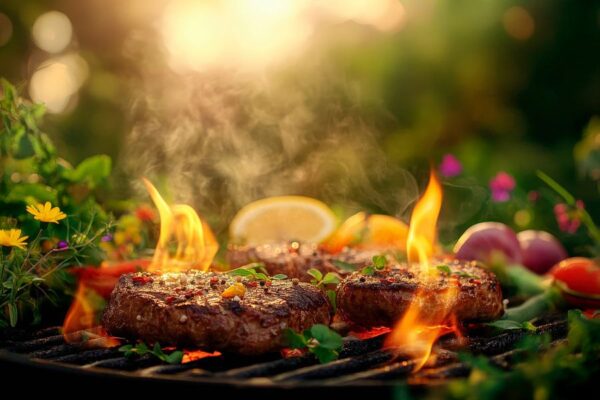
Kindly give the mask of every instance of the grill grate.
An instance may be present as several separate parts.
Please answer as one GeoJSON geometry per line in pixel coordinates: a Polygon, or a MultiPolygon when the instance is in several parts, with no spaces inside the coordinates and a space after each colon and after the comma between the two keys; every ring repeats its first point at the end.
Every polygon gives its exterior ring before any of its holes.
{"type": "MultiPolygon", "coordinates": [[[[0,361],[26,361],[32,365],[56,366],[73,371],[82,371],[129,379],[157,379],[203,385],[229,385],[264,388],[309,386],[332,387],[364,385],[390,386],[405,381],[414,366],[413,362],[401,356],[394,357],[390,351],[381,348],[385,336],[362,340],[346,340],[339,359],[327,364],[318,364],[311,354],[290,358],[282,358],[277,355],[270,355],[259,357],[242,357],[230,354],[207,358],[180,365],[167,365],[150,356],[127,359],[116,348],[102,349],[93,349],[66,343],[56,327],[31,332],[23,331],[6,331],[0,334],[0,361]]],[[[477,335],[473,332],[464,339],[460,340],[454,337],[444,338],[438,343],[439,350],[434,362],[411,376],[411,382],[426,384],[469,375],[469,366],[458,361],[456,352],[463,349],[490,357],[500,368],[509,369],[518,352],[513,347],[527,335],[549,333],[555,343],[566,339],[567,325],[565,315],[555,315],[538,321],[536,333],[519,330],[508,331],[492,337],[477,335]]]]}

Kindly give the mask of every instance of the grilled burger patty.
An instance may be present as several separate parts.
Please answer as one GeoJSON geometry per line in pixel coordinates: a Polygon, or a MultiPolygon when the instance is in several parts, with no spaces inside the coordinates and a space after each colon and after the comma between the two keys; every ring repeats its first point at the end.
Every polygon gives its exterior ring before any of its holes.
{"type": "Polygon", "coordinates": [[[451,269],[450,275],[446,272],[439,272],[433,283],[423,283],[418,277],[418,266],[409,266],[405,264],[379,271],[370,276],[364,275],[360,272],[356,272],[342,280],[337,290],[337,304],[339,314],[347,321],[363,327],[392,326],[401,317],[413,300],[420,301],[423,315],[428,315],[443,306],[443,295],[450,281],[458,280],[458,294],[453,307],[453,313],[459,321],[487,321],[499,318],[503,313],[503,300],[500,284],[495,275],[472,262],[451,261],[443,263],[451,269]],[[423,296],[414,296],[418,290],[423,296]]]}
{"type": "Polygon", "coordinates": [[[332,272],[343,274],[349,272],[339,267],[340,262],[353,265],[357,270],[370,263],[373,256],[380,253],[372,251],[361,251],[348,248],[336,254],[328,253],[315,244],[291,242],[279,244],[266,244],[255,246],[229,246],[227,256],[228,263],[234,268],[257,262],[263,263],[270,275],[284,274],[292,278],[297,278],[304,281],[310,281],[311,277],[306,272],[311,268],[316,268],[323,273],[332,272]]]}
{"type": "Polygon", "coordinates": [[[212,272],[192,271],[181,273],[152,274],[146,272],[122,275],[113,291],[103,317],[103,325],[112,335],[137,338],[150,343],[158,342],[166,345],[193,346],[208,350],[222,350],[247,355],[253,355],[278,350],[282,345],[282,333],[288,327],[300,332],[318,323],[328,324],[330,320],[329,305],[325,296],[320,290],[311,285],[287,279],[261,283],[243,278],[212,272]],[[235,284],[244,286],[245,294],[225,298],[222,293],[235,284]]]}

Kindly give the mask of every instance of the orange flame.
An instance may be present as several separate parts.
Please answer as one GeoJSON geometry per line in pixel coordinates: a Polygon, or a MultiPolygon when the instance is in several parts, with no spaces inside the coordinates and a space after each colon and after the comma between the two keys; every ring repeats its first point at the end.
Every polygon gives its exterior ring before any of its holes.
{"type": "Polygon", "coordinates": [[[438,280],[438,269],[430,267],[430,260],[434,254],[436,239],[436,225],[442,203],[442,192],[441,185],[432,169],[428,186],[423,196],[417,203],[412,213],[407,241],[407,251],[409,263],[417,268],[422,285],[416,292],[410,305],[404,315],[396,324],[386,340],[385,346],[396,349],[415,361],[415,371],[423,367],[429,358],[434,344],[437,339],[450,331],[448,325],[453,319],[451,314],[458,291],[457,285],[449,284],[447,289],[441,290],[434,289],[438,280]]]}
{"type": "Polygon", "coordinates": [[[74,299],[63,323],[63,334],[64,338],[67,343],[83,343],[87,346],[92,347],[113,347],[120,344],[120,339],[109,336],[105,330],[98,324],[97,317],[99,308],[98,303],[103,301],[101,297],[84,283],[80,282],[74,299]]]}
{"type": "Polygon", "coordinates": [[[147,179],[143,179],[146,188],[159,212],[161,222],[159,239],[157,244],[152,262],[148,268],[149,271],[175,272],[195,268],[204,270],[208,269],[218,249],[218,244],[208,224],[204,223],[191,206],[180,204],[169,206],[161,196],[157,190],[147,179]],[[170,244],[173,239],[178,243],[173,255],[170,250],[170,244]]]}

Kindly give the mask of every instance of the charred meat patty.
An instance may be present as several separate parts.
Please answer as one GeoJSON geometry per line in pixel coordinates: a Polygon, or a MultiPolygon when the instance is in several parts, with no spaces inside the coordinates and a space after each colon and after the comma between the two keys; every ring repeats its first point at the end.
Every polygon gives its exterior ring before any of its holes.
{"type": "Polygon", "coordinates": [[[292,278],[297,278],[304,281],[310,281],[311,277],[305,272],[314,267],[323,273],[334,272],[344,275],[353,269],[358,269],[370,263],[373,256],[380,253],[372,251],[364,251],[347,248],[336,254],[328,253],[315,244],[295,242],[278,244],[266,244],[255,246],[229,246],[227,256],[228,263],[234,268],[257,262],[263,263],[269,275],[284,274],[292,278]]]}
{"type": "Polygon", "coordinates": [[[221,273],[193,271],[181,273],[152,274],[146,272],[122,275],[114,289],[103,317],[103,326],[113,335],[140,339],[149,343],[159,342],[166,345],[193,346],[208,350],[219,350],[248,355],[260,354],[278,350],[282,345],[283,333],[286,328],[302,331],[317,323],[328,324],[330,320],[329,305],[325,296],[320,290],[311,285],[290,280],[256,281],[221,273]]]}
{"type": "Polygon", "coordinates": [[[338,312],[343,319],[353,324],[365,327],[391,326],[400,319],[413,300],[422,303],[420,308],[426,315],[443,306],[444,294],[450,284],[458,284],[458,291],[454,301],[452,312],[459,321],[488,321],[498,319],[503,313],[503,299],[500,284],[494,274],[472,262],[451,261],[443,263],[449,270],[442,267],[434,280],[425,282],[419,278],[418,267],[405,264],[392,267],[366,275],[360,272],[356,272],[342,280],[337,290],[337,300],[338,312]],[[415,296],[418,291],[421,295],[415,296]]]}

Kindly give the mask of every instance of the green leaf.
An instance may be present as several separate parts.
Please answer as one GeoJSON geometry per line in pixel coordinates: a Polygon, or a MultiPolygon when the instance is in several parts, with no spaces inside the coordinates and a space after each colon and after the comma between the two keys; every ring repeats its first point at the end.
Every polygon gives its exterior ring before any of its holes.
{"type": "Polygon", "coordinates": [[[128,345],[124,345],[120,347],[119,347],[118,351],[121,352],[128,352],[132,350],[133,346],[130,344],[126,344],[128,345]]]}
{"type": "Polygon", "coordinates": [[[86,159],[79,164],[74,170],[65,170],[63,174],[65,178],[74,183],[86,183],[90,188],[94,188],[103,182],[110,175],[112,163],[110,157],[103,155],[97,155],[86,159]]]}
{"type": "Polygon", "coordinates": [[[268,275],[267,275],[263,273],[256,273],[255,276],[255,278],[261,280],[268,281],[269,279],[268,275]]]}
{"type": "Polygon", "coordinates": [[[308,274],[314,278],[319,282],[323,279],[323,277],[322,272],[315,268],[310,268],[307,272],[308,274]]]}
{"type": "Polygon", "coordinates": [[[241,276],[243,277],[252,276],[256,275],[256,271],[242,267],[232,270],[228,271],[227,273],[234,276],[241,276]]]}
{"type": "Polygon", "coordinates": [[[338,285],[340,281],[340,277],[336,274],[332,272],[328,272],[321,281],[320,284],[323,285],[334,284],[338,285]]]}
{"type": "Polygon", "coordinates": [[[339,357],[339,353],[333,350],[332,350],[317,346],[318,347],[311,348],[310,350],[318,359],[320,363],[327,363],[335,360],[339,357]]]}
{"type": "Polygon", "coordinates": [[[341,336],[336,332],[331,329],[325,325],[321,324],[315,324],[310,328],[310,332],[311,336],[319,342],[319,346],[331,350],[336,350],[342,347],[343,341],[341,336]]]}
{"type": "Polygon", "coordinates": [[[379,270],[384,269],[387,263],[387,260],[385,256],[381,255],[375,255],[377,256],[373,256],[372,261],[375,268],[379,270]]]}
{"type": "Polygon", "coordinates": [[[523,329],[523,323],[517,321],[511,320],[499,320],[485,324],[489,326],[503,330],[508,330],[523,329]]]}
{"type": "Polygon", "coordinates": [[[304,335],[299,334],[297,333],[293,330],[289,328],[284,331],[284,337],[288,346],[292,348],[305,348],[307,345],[307,341],[304,335]]]}
{"type": "Polygon", "coordinates": [[[326,294],[333,309],[334,315],[337,311],[337,300],[336,291],[332,290],[328,290],[327,289],[326,294]]]}
{"type": "Polygon", "coordinates": [[[183,352],[178,350],[177,350],[175,351],[174,351],[170,354],[165,356],[164,361],[165,361],[170,364],[180,364],[183,358],[183,352]]]}
{"type": "Polygon", "coordinates": [[[49,201],[55,205],[57,202],[57,195],[55,190],[43,184],[31,183],[22,183],[12,187],[4,199],[5,202],[10,203],[16,203],[20,202],[25,203],[32,203],[49,201]]]}
{"type": "Polygon", "coordinates": [[[273,276],[272,275],[271,279],[278,280],[283,280],[288,278],[287,275],[283,274],[277,274],[273,276]]]}
{"type": "Polygon", "coordinates": [[[30,136],[25,133],[23,133],[20,137],[15,147],[13,157],[17,159],[22,159],[31,157],[35,155],[34,147],[33,147],[30,136]]]}
{"type": "Polygon", "coordinates": [[[15,303],[8,303],[9,318],[10,324],[11,327],[15,327],[17,323],[18,317],[18,309],[15,303]]]}
{"type": "Polygon", "coordinates": [[[355,271],[357,267],[357,265],[353,264],[340,260],[332,260],[331,262],[337,267],[341,269],[341,270],[350,271],[355,271]]]}
{"type": "Polygon", "coordinates": [[[452,272],[449,266],[447,265],[438,265],[436,268],[441,272],[450,275],[452,272]]]}
{"type": "Polygon", "coordinates": [[[366,266],[368,267],[364,267],[361,271],[361,274],[370,276],[374,275],[375,271],[375,269],[371,266],[366,266]]]}

